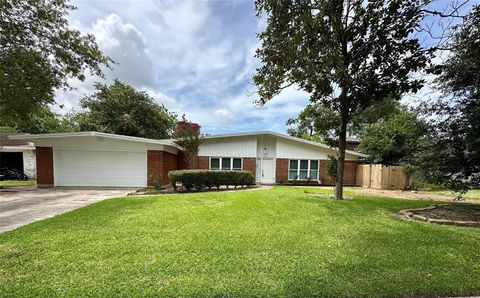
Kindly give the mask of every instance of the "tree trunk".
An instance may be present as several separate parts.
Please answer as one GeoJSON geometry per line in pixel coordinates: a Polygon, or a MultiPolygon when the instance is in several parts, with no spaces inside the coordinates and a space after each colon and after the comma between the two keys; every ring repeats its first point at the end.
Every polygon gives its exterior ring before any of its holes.
{"type": "Polygon", "coordinates": [[[348,115],[345,109],[341,109],[341,116],[339,136],[338,156],[337,159],[337,171],[335,189],[335,199],[343,200],[343,184],[345,159],[346,141],[347,125],[348,119],[348,115]]]}

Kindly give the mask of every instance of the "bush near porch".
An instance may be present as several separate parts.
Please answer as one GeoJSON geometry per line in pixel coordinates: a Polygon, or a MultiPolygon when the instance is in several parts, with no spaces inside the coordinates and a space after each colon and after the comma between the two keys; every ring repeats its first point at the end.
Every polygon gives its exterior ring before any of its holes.
{"type": "Polygon", "coordinates": [[[168,173],[173,187],[177,190],[177,182],[181,182],[182,186],[184,186],[187,191],[194,188],[197,190],[202,190],[206,188],[210,189],[215,186],[218,190],[222,186],[234,186],[235,188],[238,186],[247,186],[255,184],[255,178],[250,171],[231,171],[209,170],[180,170],[178,171],[172,171],[168,173]]]}

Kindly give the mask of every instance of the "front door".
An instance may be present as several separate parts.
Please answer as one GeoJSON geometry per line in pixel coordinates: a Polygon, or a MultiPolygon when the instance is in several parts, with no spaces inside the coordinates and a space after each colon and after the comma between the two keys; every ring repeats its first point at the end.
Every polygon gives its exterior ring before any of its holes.
{"type": "Polygon", "coordinates": [[[262,158],[261,161],[261,172],[260,170],[261,177],[260,182],[263,183],[274,183],[275,181],[274,158],[262,158]]]}

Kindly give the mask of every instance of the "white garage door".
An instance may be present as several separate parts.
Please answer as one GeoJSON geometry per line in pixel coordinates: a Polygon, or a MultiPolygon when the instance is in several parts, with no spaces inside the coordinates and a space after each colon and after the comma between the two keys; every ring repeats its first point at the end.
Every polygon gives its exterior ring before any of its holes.
{"type": "Polygon", "coordinates": [[[87,150],[63,150],[55,149],[55,185],[60,186],[108,186],[131,187],[142,187],[146,186],[147,178],[147,161],[146,152],[99,151],[87,150]]]}

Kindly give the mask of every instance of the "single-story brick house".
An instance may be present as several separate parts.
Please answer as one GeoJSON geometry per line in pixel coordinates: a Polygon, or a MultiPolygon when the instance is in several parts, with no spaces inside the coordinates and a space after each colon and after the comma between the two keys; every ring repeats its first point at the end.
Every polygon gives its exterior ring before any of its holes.
{"type": "MultiPolygon", "coordinates": [[[[38,186],[106,186],[141,187],[150,186],[156,178],[165,184],[169,183],[168,172],[172,170],[185,169],[186,165],[182,147],[176,143],[174,139],[157,140],[96,132],[77,132],[33,135],[14,136],[10,138],[32,141],[36,144],[37,180],[38,186]]],[[[328,155],[334,153],[335,149],[323,144],[268,131],[260,132],[241,133],[207,136],[199,149],[198,167],[202,169],[231,170],[248,170],[254,174],[258,183],[273,184],[315,184],[332,185],[333,181],[326,174],[328,155]]],[[[366,155],[353,151],[346,151],[345,185],[355,185],[357,161],[366,155]]]]}

